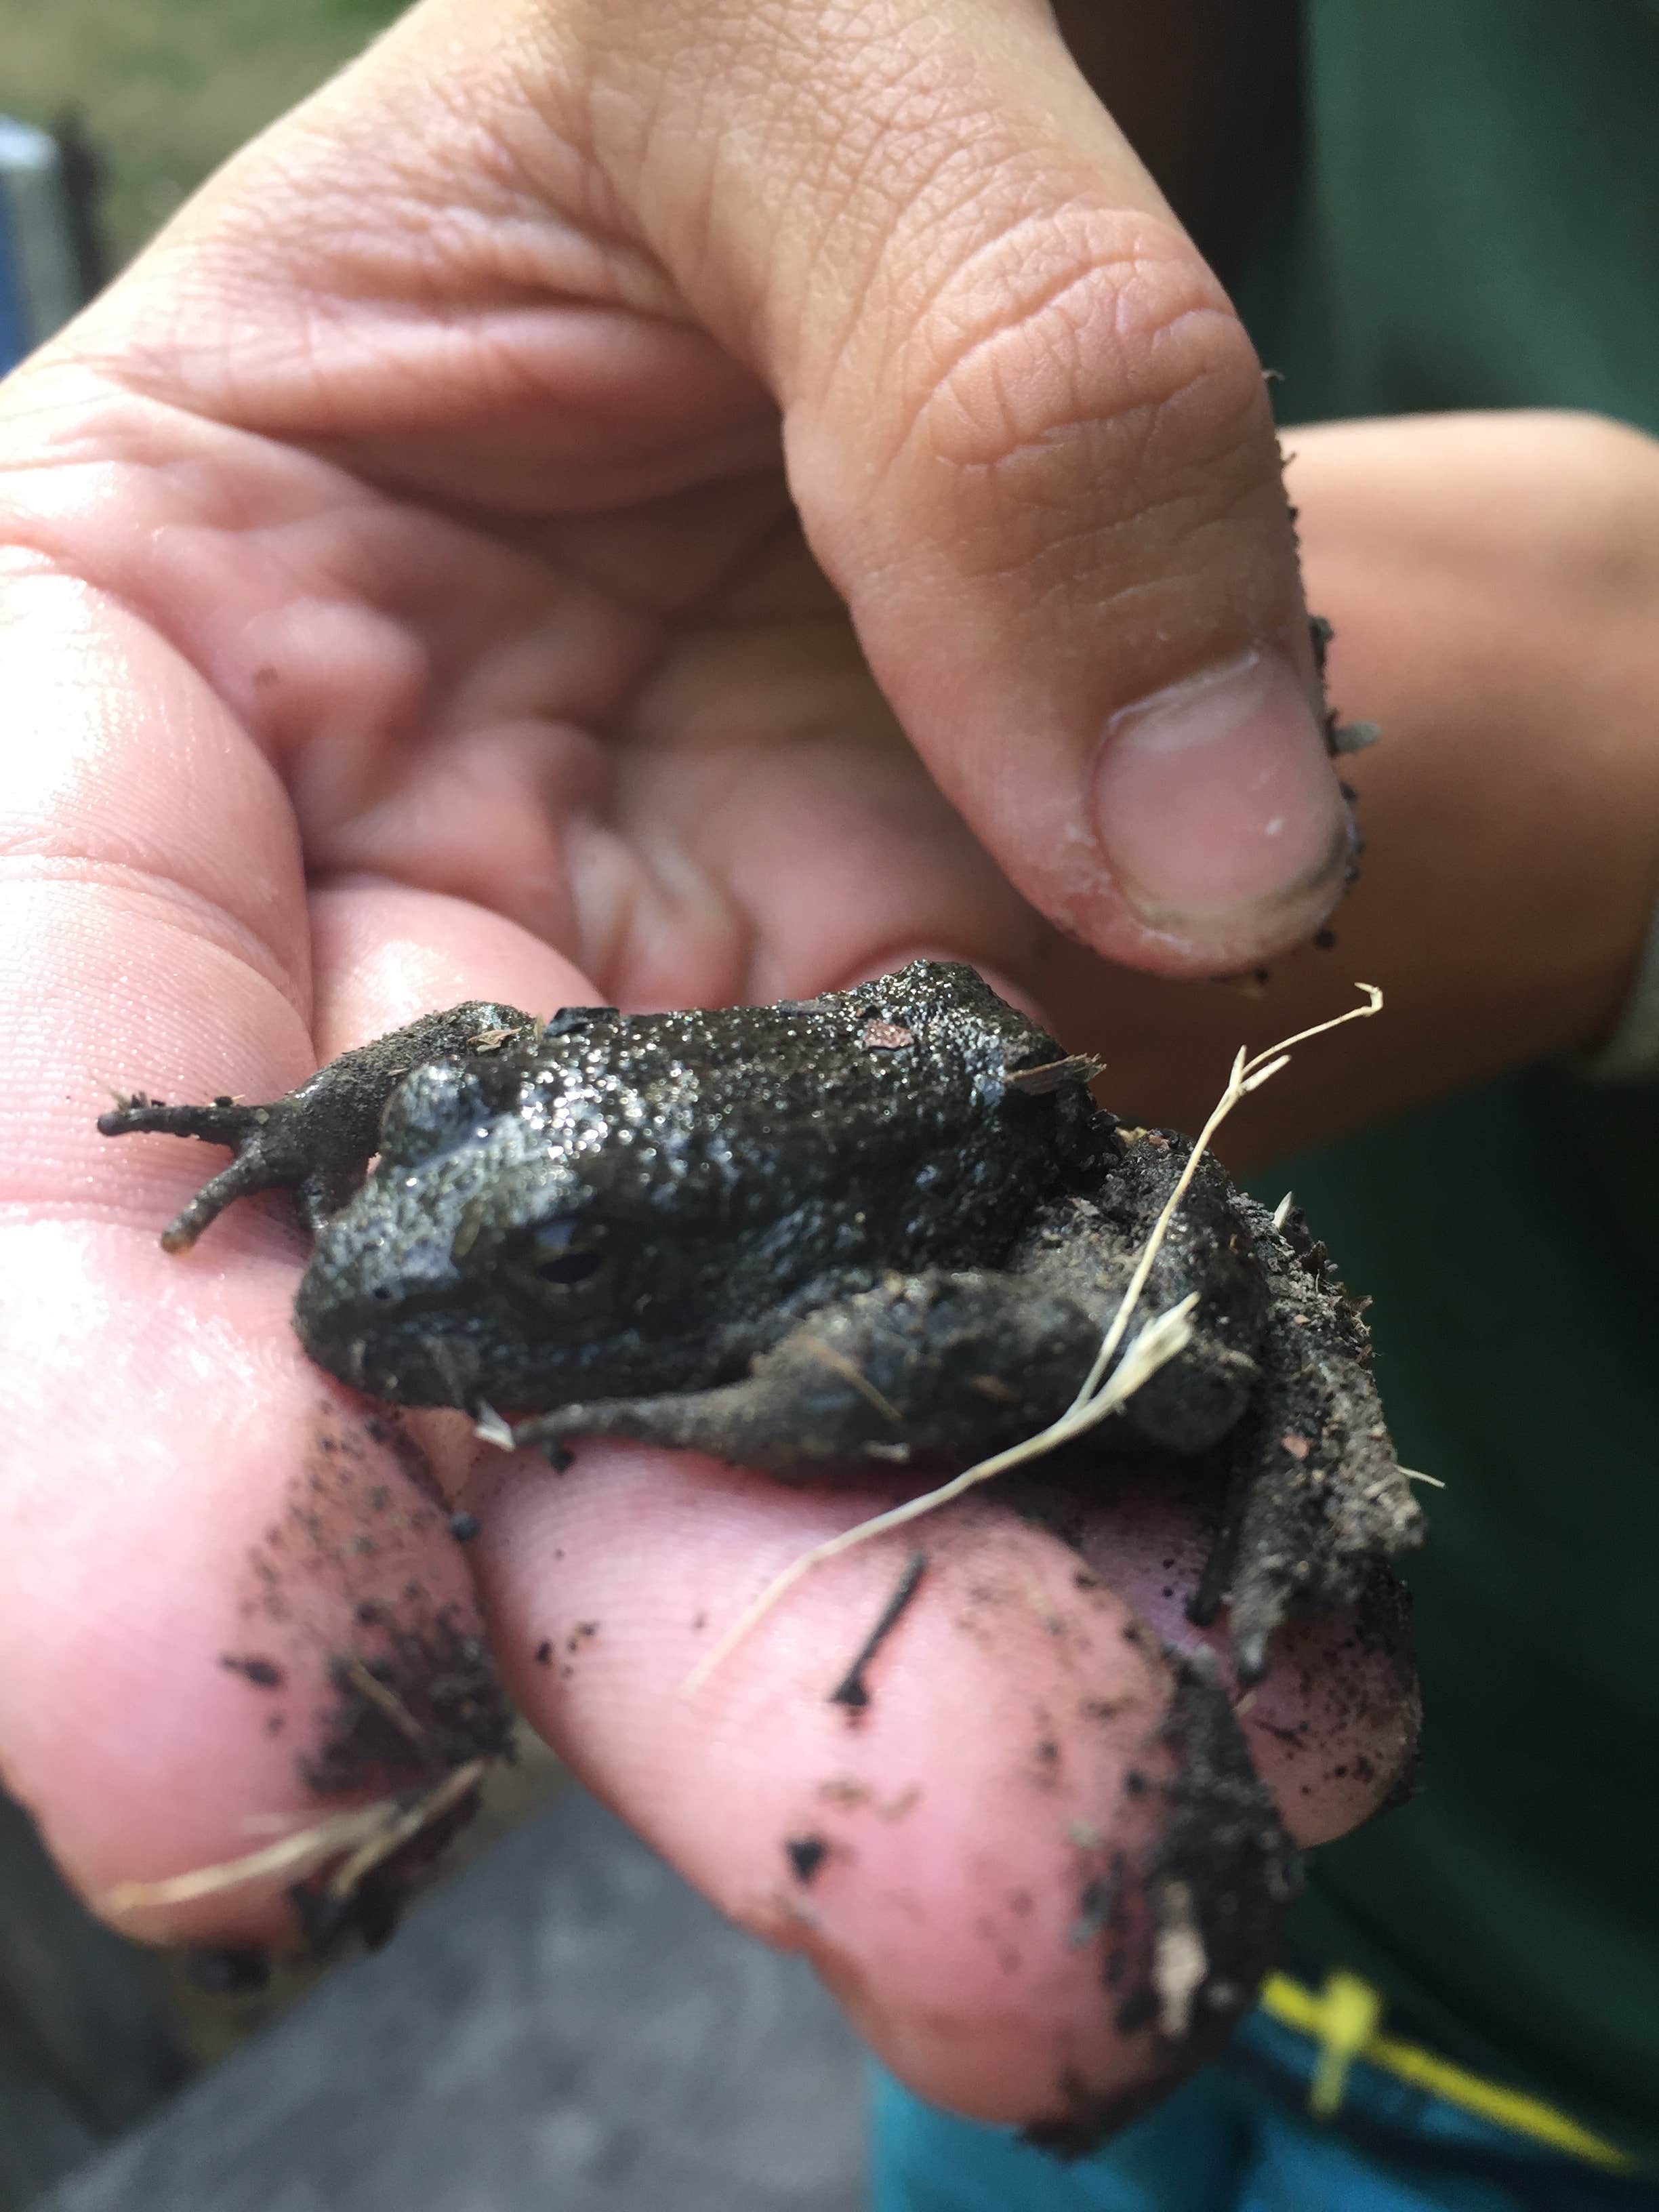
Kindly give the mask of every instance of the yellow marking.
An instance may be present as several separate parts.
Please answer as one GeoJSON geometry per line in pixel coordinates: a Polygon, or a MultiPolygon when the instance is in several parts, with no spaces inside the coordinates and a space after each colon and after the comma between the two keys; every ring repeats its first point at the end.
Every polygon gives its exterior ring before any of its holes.
{"type": "Polygon", "coordinates": [[[1378,2032],[1382,2001],[1373,1986],[1354,1974],[1339,1972],[1328,1976],[1322,1991],[1316,1991],[1280,1972],[1268,1976],[1258,1999],[1267,2015],[1310,2039],[1320,2049],[1309,2096],[1309,2109],[1323,2118],[1339,2112],[1349,2069],[1358,2059],[1493,2124],[1607,2172],[1635,2172],[1638,2161],[1540,2098],[1486,2079],[1420,2045],[1378,2032]]]}

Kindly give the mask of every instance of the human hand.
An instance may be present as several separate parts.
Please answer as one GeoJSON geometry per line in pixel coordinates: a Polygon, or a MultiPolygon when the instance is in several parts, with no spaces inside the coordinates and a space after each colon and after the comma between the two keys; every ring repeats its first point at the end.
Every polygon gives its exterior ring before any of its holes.
{"type": "MultiPolygon", "coordinates": [[[[533,1474],[497,1490],[473,1554],[456,1552],[393,1442],[301,1358],[287,1322],[297,1252],[281,1218],[249,1210],[182,1264],[154,1245],[195,1165],[171,1145],[100,1146],[101,1085],[270,1097],[343,1044],[475,994],[546,1009],[592,994],[637,1006],[805,993],[930,949],[969,956],[1036,998],[1061,929],[1103,953],[1176,971],[1238,965],[1305,934],[1335,895],[1347,832],[1318,732],[1291,547],[1255,364],[1218,290],[1034,10],[965,0],[957,12],[544,8],[423,9],[213,185],[119,287],[7,390],[3,637],[8,853],[7,1602],[0,1611],[0,1765],[87,1890],[214,1863],[364,1770],[352,1665],[395,1638],[430,1673],[453,1662],[477,1591],[511,1686],[571,1761],[740,1918],[812,1950],[879,2050],[928,2094],[1009,2118],[1111,2092],[1146,2064],[1074,1924],[1102,1847],[1146,1848],[1175,1753],[1159,1736],[1172,1677],[1063,1545],[988,1505],[939,1528],[927,1593],[861,1734],[823,1700],[894,1571],[880,1547],[823,1573],[691,1703],[672,1694],[711,1619],[858,1504],[676,1460],[595,1448],[562,1483],[533,1474]],[[808,1887],[784,1845],[811,1826],[832,1848],[808,1887]],[[221,1662],[268,1656],[277,1684],[221,1662]]],[[[1374,1787],[1274,1751],[1285,1690],[1260,1693],[1251,1728],[1304,1838],[1346,1826],[1384,1789],[1407,1731],[1387,1664],[1358,1700],[1374,1787]]],[[[1135,1603],[1174,1634],[1195,1536],[1147,1513],[1096,1538],[1135,1603]]],[[[267,1936],[284,1920],[277,1882],[149,1916],[148,1933],[267,1936]]],[[[424,1449],[453,1485],[461,1453],[435,1434],[424,1449]]],[[[1339,1626],[1297,1632],[1315,1661],[1339,1626]]]]}

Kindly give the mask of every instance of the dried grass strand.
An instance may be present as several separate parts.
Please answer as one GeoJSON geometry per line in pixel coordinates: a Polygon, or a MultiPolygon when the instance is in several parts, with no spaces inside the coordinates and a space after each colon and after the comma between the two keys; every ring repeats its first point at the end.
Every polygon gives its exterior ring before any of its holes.
{"type": "Polygon", "coordinates": [[[369,1871],[449,1810],[482,1781],[490,1762],[478,1758],[456,1767],[414,1803],[396,1797],[327,1818],[249,1854],[157,1881],[119,1883],[105,1893],[101,1906],[113,1917],[123,1917],[139,1911],[186,1904],[266,1879],[286,1875],[296,1878],[345,1855],[327,1884],[331,1896],[347,1897],[369,1871]]]}

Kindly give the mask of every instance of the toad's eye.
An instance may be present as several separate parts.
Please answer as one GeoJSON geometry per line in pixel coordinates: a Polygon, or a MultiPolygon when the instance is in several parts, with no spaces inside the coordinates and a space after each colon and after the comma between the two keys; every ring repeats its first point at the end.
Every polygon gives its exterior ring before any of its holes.
{"type": "Polygon", "coordinates": [[[565,1287],[574,1286],[587,1279],[598,1272],[603,1262],[602,1255],[595,1250],[589,1249],[568,1251],[537,1262],[533,1269],[538,1280],[549,1286],[565,1287]]]}
{"type": "Polygon", "coordinates": [[[617,1255],[616,1237],[603,1222],[568,1216],[544,1221],[520,1232],[501,1259],[501,1272],[516,1293],[544,1309],[556,1311],[580,1301],[583,1293],[597,1289],[613,1269],[617,1255]]]}

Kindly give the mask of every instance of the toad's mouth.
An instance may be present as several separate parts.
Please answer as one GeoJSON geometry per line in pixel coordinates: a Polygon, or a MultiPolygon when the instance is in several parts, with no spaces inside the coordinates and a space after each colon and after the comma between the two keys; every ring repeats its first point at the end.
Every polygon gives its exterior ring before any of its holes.
{"type": "Polygon", "coordinates": [[[308,1356],[325,1370],[365,1395],[410,1407],[473,1408],[477,1400],[480,1359],[477,1346],[461,1332],[424,1326],[412,1316],[393,1328],[379,1330],[374,1340],[348,1328],[323,1342],[304,1339],[308,1356]]]}
{"type": "Polygon", "coordinates": [[[409,1407],[457,1407],[477,1417],[486,1410],[520,1419],[582,1401],[599,1403],[629,1394],[653,1396],[732,1379],[743,1363],[722,1360],[703,1339],[641,1342],[634,1358],[610,1338],[586,1339],[575,1330],[530,1333],[509,1310],[457,1316],[452,1297],[438,1288],[343,1299],[332,1289],[325,1298],[309,1299],[303,1281],[295,1310],[295,1327],[309,1358],[339,1380],[367,1395],[409,1407]]]}
{"type": "Polygon", "coordinates": [[[453,1285],[412,1289],[377,1282],[350,1295],[343,1293],[337,1273],[320,1271],[314,1260],[299,1286],[294,1310],[295,1327],[311,1360],[354,1389],[397,1403],[415,1406],[466,1406],[477,1391],[481,1351],[467,1328],[454,1325],[453,1285]]]}

